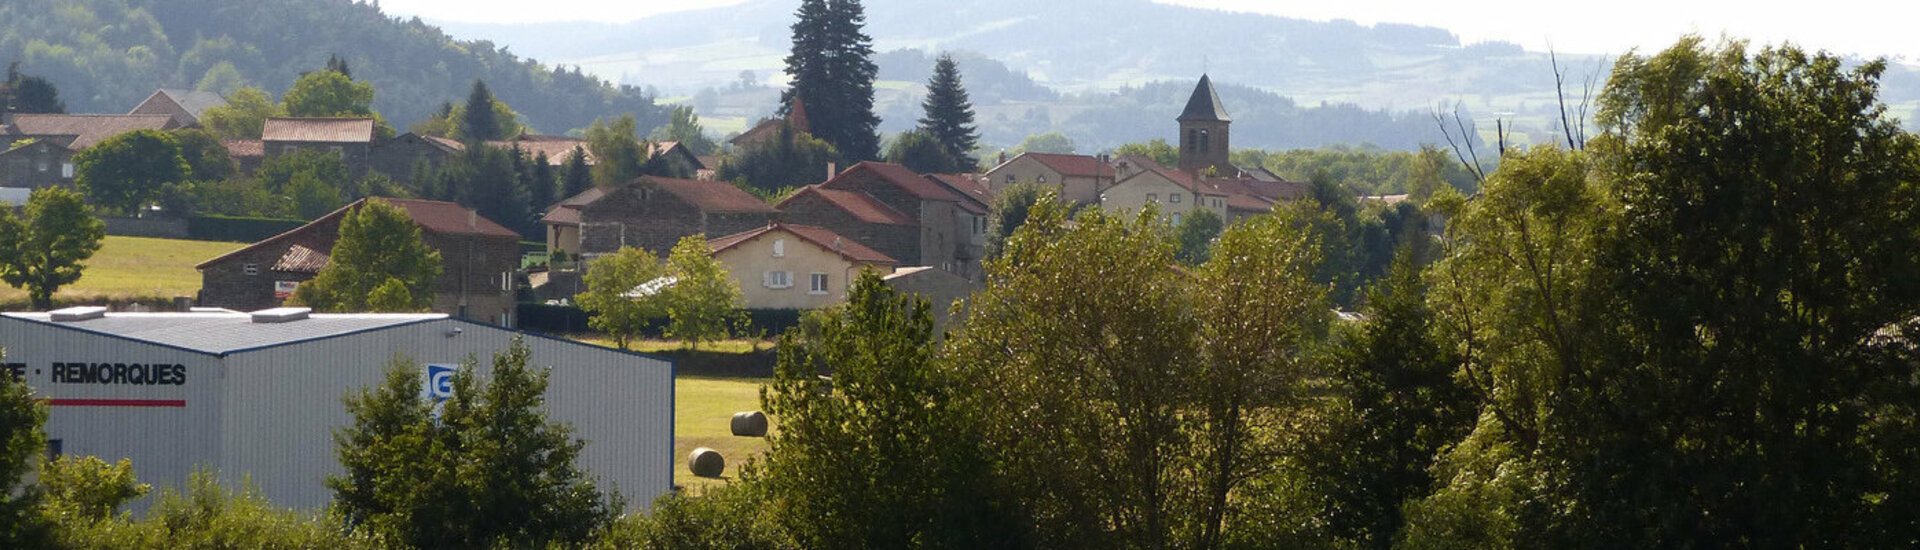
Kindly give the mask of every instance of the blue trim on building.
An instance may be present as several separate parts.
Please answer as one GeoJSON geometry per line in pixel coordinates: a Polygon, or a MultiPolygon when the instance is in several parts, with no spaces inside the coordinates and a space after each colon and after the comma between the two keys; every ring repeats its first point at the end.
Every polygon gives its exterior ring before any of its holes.
{"type": "MultiPolygon", "coordinates": [[[[297,344],[308,343],[361,334],[369,332],[398,328],[444,320],[450,318],[428,318],[354,330],[333,334],[317,336],[257,346],[229,350],[218,354],[221,357],[297,344]]],[[[301,321],[288,321],[296,323],[301,321]]]]}

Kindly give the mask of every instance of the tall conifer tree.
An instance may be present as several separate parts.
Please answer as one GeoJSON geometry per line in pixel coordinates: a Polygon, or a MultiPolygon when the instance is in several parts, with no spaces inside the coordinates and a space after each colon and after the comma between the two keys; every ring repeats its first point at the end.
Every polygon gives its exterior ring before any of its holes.
{"type": "Polygon", "coordinates": [[[878,117],[873,111],[873,86],[878,67],[871,59],[873,52],[871,38],[864,33],[864,10],[857,0],[804,0],[796,15],[797,19],[793,26],[793,48],[786,60],[786,73],[791,77],[792,85],[782,96],[782,111],[790,109],[795,97],[802,101],[809,113],[810,133],[834,146],[845,160],[872,160],[879,155],[878,117]]]}
{"type": "Polygon", "coordinates": [[[483,81],[477,79],[473,85],[463,113],[463,118],[460,122],[461,128],[461,137],[470,142],[482,142],[503,139],[493,106],[495,99],[483,81]]]}
{"type": "Polygon", "coordinates": [[[957,64],[949,54],[942,54],[937,60],[932,77],[927,86],[927,97],[923,102],[924,116],[917,123],[947,149],[954,161],[953,165],[963,170],[972,169],[979,161],[970,154],[977,146],[978,132],[973,123],[975,116],[967,93],[962,84],[957,64]]]}

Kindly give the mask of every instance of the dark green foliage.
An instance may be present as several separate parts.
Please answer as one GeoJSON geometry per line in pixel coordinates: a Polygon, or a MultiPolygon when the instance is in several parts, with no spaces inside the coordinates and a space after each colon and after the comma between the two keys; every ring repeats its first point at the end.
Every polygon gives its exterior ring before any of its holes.
{"type": "Polygon", "coordinates": [[[513,151],[479,144],[469,146],[457,162],[449,162],[450,167],[443,167],[449,191],[461,205],[473,208],[482,216],[527,235],[536,235],[531,230],[531,214],[537,207],[530,204],[527,187],[514,165],[517,157],[513,151]]]}
{"type": "Polygon", "coordinates": [[[165,185],[189,182],[192,174],[173,135],[159,130],[138,130],[107,138],[74,156],[77,167],[76,183],[85,193],[89,201],[104,208],[134,215],[144,206],[157,198],[165,185]]]}
{"type": "Polygon", "coordinates": [[[495,354],[483,380],[481,367],[470,359],[453,379],[453,397],[435,406],[419,393],[419,365],[399,358],[389,365],[386,381],[376,388],[366,388],[346,398],[346,407],[355,420],[335,432],[336,456],[347,473],[326,480],[335,495],[336,508],[352,524],[368,525],[394,541],[418,548],[543,547],[550,544],[579,544],[603,533],[623,506],[618,499],[604,496],[574,464],[584,443],[573,437],[571,427],[547,421],[543,412],[548,371],[533,365],[527,346],[517,338],[509,349],[495,354]]]}
{"type": "Polygon", "coordinates": [[[352,74],[347,62],[334,54],[330,54],[325,66],[323,70],[336,72],[351,79],[352,74]]]}
{"type": "MultiPolygon", "coordinates": [[[[932,134],[924,129],[916,129],[900,134],[889,147],[886,158],[887,162],[903,165],[915,172],[925,174],[941,174],[961,172],[964,166],[955,164],[956,160],[950,149],[945,146],[932,134]]],[[[971,168],[972,164],[966,164],[965,168],[971,168]]]]}
{"type": "Polygon", "coordinates": [[[579,194],[594,186],[591,169],[585,158],[585,149],[577,147],[567,155],[560,177],[560,190],[559,199],[569,198],[579,194]]]}
{"type": "Polygon", "coordinates": [[[920,128],[929,134],[948,151],[953,166],[965,169],[956,171],[969,171],[979,162],[972,155],[979,138],[978,130],[973,124],[975,116],[966,90],[962,84],[957,64],[949,54],[942,54],[936,61],[932,76],[927,86],[927,96],[922,104],[924,115],[918,122],[920,128]]]}
{"type": "Polygon", "coordinates": [[[138,521],[126,516],[100,521],[76,521],[63,525],[59,548],[113,550],[129,548],[162,548],[192,550],[218,550],[242,548],[268,550],[301,550],[321,548],[332,550],[369,550],[392,547],[364,530],[352,533],[334,517],[285,510],[268,501],[249,485],[236,491],[220,485],[216,472],[198,471],[190,475],[183,491],[170,489],[163,491],[156,505],[138,521]]]}
{"type": "Polygon", "coordinates": [[[1174,227],[1176,241],[1179,247],[1176,256],[1181,262],[1190,266],[1203,264],[1208,260],[1214,240],[1219,237],[1224,227],[1222,219],[1212,210],[1204,208],[1196,208],[1181,220],[1180,224],[1174,227]]]}
{"type": "Polygon", "coordinates": [[[1465,436],[1473,423],[1477,401],[1469,389],[1453,378],[1460,361],[1451,348],[1435,340],[1433,312],[1428,308],[1419,265],[1413,247],[1403,247],[1395,257],[1389,276],[1369,292],[1364,322],[1342,333],[1328,362],[1329,381],[1339,401],[1327,408],[1325,434],[1304,452],[1300,462],[1315,494],[1310,500],[1329,535],[1371,548],[1388,548],[1402,527],[1401,504],[1429,493],[1437,485],[1429,468],[1440,451],[1465,436]]]}
{"type": "Polygon", "coordinates": [[[1179,152],[1176,147],[1170,144],[1163,138],[1155,138],[1145,143],[1129,143],[1119,146],[1112,155],[1116,158],[1126,156],[1140,156],[1148,158],[1165,167],[1177,167],[1179,152]]]}
{"type": "Polygon", "coordinates": [[[19,70],[19,61],[10,63],[5,87],[6,93],[0,96],[0,109],[9,109],[15,113],[66,113],[66,107],[59,97],[57,88],[48,80],[40,76],[23,74],[19,70]]]}
{"type": "Polygon", "coordinates": [[[671,108],[668,123],[653,130],[649,136],[651,140],[663,142],[668,141],[677,142],[697,156],[711,155],[718,150],[718,146],[711,138],[707,137],[692,106],[683,106],[671,108]]]}
{"type": "Polygon", "coordinates": [[[368,200],[359,207],[346,213],[340,225],[339,237],[330,253],[330,261],[313,279],[298,285],[290,302],[327,312],[365,312],[369,307],[367,300],[374,290],[393,278],[401,281],[410,292],[411,300],[404,312],[425,310],[432,302],[434,286],[443,268],[440,253],[425,244],[420,227],[399,207],[377,200],[368,200]]]}
{"type": "Polygon", "coordinates": [[[26,218],[23,222],[9,209],[0,213],[0,281],[27,291],[30,302],[36,310],[51,309],[53,293],[61,287],[79,280],[85,267],[83,263],[99,249],[105,236],[105,224],[93,216],[92,210],[78,194],[60,187],[48,187],[33,191],[25,209],[26,218]]]}
{"type": "Polygon", "coordinates": [[[722,163],[717,177],[765,194],[773,194],[786,190],[824,181],[828,178],[828,166],[836,155],[835,149],[824,141],[793,131],[787,123],[782,122],[778,135],[773,139],[747,147],[722,163]]]}
{"type": "Polygon", "coordinates": [[[848,162],[877,159],[879,154],[877,127],[880,120],[873,110],[873,84],[878,68],[872,61],[872,39],[864,33],[865,15],[859,0],[804,0],[796,14],[797,21],[792,25],[792,49],[785,62],[792,86],[782,94],[782,114],[786,113],[796,98],[803,102],[808,115],[811,134],[832,146],[848,162]]]}
{"type": "Polygon", "coordinates": [[[458,131],[461,138],[468,143],[484,142],[503,139],[509,136],[503,135],[501,121],[496,119],[496,114],[493,107],[495,100],[484,81],[475,80],[468,97],[458,131]]]}
{"type": "Polygon", "coordinates": [[[564,197],[559,196],[558,182],[550,159],[545,152],[541,151],[531,159],[528,179],[526,181],[530,209],[529,216],[536,219],[544,214],[545,209],[564,197]]]}
{"type": "Polygon", "coordinates": [[[273,156],[264,160],[254,173],[254,177],[270,191],[277,193],[283,192],[303,175],[307,176],[316,181],[337,188],[345,187],[352,182],[346,165],[338,155],[311,149],[302,149],[297,151],[273,156]]]}
{"type": "Polygon", "coordinates": [[[586,132],[587,146],[594,160],[591,170],[594,184],[600,186],[615,186],[624,184],[645,173],[645,164],[647,160],[647,149],[638,138],[637,121],[630,113],[610,120],[597,119],[586,132]]]}
{"type": "Polygon", "coordinates": [[[767,496],[759,483],[736,483],[710,486],[696,496],[670,492],[655,500],[650,513],[629,515],[616,522],[605,536],[595,541],[589,548],[624,549],[644,548],[652,550],[780,550],[801,548],[782,528],[774,509],[766,505],[767,496]]]}
{"type": "Polygon", "coordinates": [[[0,545],[9,548],[41,548],[49,546],[56,525],[42,517],[39,507],[44,497],[42,488],[28,481],[40,461],[46,437],[42,430],[47,414],[46,405],[38,401],[32,389],[22,380],[14,377],[9,373],[0,373],[0,545]]]}
{"type": "Polygon", "coordinates": [[[181,156],[187,165],[192,179],[200,182],[225,180],[233,176],[237,168],[227,149],[221,142],[219,137],[210,131],[198,128],[171,131],[179,147],[181,156]]]}
{"type": "Polygon", "coordinates": [[[377,3],[324,0],[274,0],[240,3],[229,0],[195,0],[68,3],[55,0],[22,0],[0,3],[0,59],[23,59],[23,70],[42,75],[65,88],[67,104],[76,112],[123,112],[159,87],[192,85],[228,64],[239,80],[264,87],[280,96],[301,74],[328,65],[329,57],[352,62],[351,77],[371,84],[381,92],[370,107],[394,121],[425,120],[442,100],[463,96],[475,79],[488,81],[492,92],[509,103],[527,108],[522,112],[535,126],[561,131],[583,127],[606,113],[635,112],[649,129],[665,121],[666,113],[640,88],[613,84],[575,68],[544,64],[512,53],[494,42],[458,40],[417,18],[398,18],[382,12],[377,3]]]}
{"type": "Polygon", "coordinates": [[[996,195],[990,209],[986,242],[986,257],[990,259],[999,257],[1006,247],[1008,241],[1020,226],[1024,224],[1031,208],[1045,196],[1052,196],[1052,191],[1033,183],[1020,183],[1001,189],[996,195]]]}
{"type": "Polygon", "coordinates": [[[220,215],[201,215],[187,218],[188,238],[195,240],[203,240],[237,242],[256,242],[298,227],[304,224],[302,220],[276,218],[243,217],[220,215]]]}
{"type": "MultiPolygon", "coordinates": [[[[1295,149],[1279,151],[1238,150],[1231,156],[1234,163],[1251,167],[1263,167],[1278,175],[1296,181],[1305,181],[1316,175],[1321,175],[1361,195],[1415,194],[1421,202],[1440,187],[1452,187],[1464,193],[1473,193],[1477,186],[1473,175],[1469,173],[1446,151],[1428,146],[1414,152],[1386,150],[1372,145],[1350,146],[1337,145],[1328,147],[1295,149]]],[[[1236,125],[1234,139],[1239,142],[1241,125],[1236,125]]]]}
{"type": "MultiPolygon", "coordinates": [[[[173,186],[162,200],[163,206],[174,213],[188,215],[190,234],[193,219],[202,216],[255,217],[275,219],[293,219],[297,209],[290,197],[270,190],[255,179],[234,179],[195,182],[188,186],[173,186]]],[[[258,239],[222,239],[211,240],[238,240],[251,242],[258,239]]]]}
{"type": "Polygon", "coordinates": [[[793,331],[782,337],[774,380],[762,395],[763,407],[780,428],[771,436],[767,462],[751,476],[783,513],[782,524],[804,548],[974,548],[1007,546],[1018,539],[1018,529],[997,503],[971,418],[953,393],[956,383],[934,365],[933,323],[926,300],[897,294],[868,271],[852,284],[846,305],[819,313],[806,331],[793,331]]]}

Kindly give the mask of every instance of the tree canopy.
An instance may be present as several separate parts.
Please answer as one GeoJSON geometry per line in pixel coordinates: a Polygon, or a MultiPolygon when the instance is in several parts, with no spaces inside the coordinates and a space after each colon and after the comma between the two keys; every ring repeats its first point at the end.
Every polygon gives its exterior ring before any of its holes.
{"type": "Polygon", "coordinates": [[[76,155],[74,159],[77,169],[76,182],[92,203],[133,215],[157,197],[166,185],[188,182],[193,175],[174,136],[158,130],[136,130],[104,139],[76,155]]]}
{"type": "Polygon", "coordinates": [[[406,301],[395,300],[390,289],[382,295],[383,306],[401,306],[397,311],[424,311],[432,304],[435,284],[443,269],[440,252],[425,243],[420,227],[399,207],[373,198],[345,213],[340,223],[339,236],[329,254],[330,260],[313,279],[299,284],[289,302],[328,312],[368,312],[373,305],[368,302],[382,286],[396,280],[406,288],[406,301]]]}
{"type": "Polygon", "coordinates": [[[927,95],[922,104],[924,115],[918,122],[919,126],[945,148],[952,160],[950,164],[969,172],[979,163],[972,153],[978,147],[979,131],[973,124],[975,116],[967,91],[963,85],[957,64],[951,55],[943,54],[936,61],[932,75],[927,85],[927,95]]]}
{"type": "Polygon", "coordinates": [[[864,9],[858,0],[803,0],[796,14],[797,20],[792,26],[792,47],[785,61],[785,71],[791,80],[790,87],[781,96],[782,114],[798,99],[803,103],[808,115],[810,133],[829,144],[847,161],[875,160],[879,157],[878,117],[874,111],[874,82],[878,69],[872,60],[873,53],[872,40],[864,31],[864,9]]]}
{"type": "Polygon", "coordinates": [[[0,280],[27,291],[32,307],[42,310],[51,309],[53,295],[60,287],[79,280],[85,268],[84,262],[98,251],[105,236],[105,223],[93,216],[92,210],[77,193],[58,187],[48,187],[33,191],[25,208],[26,220],[17,219],[10,209],[0,214],[0,280]]]}

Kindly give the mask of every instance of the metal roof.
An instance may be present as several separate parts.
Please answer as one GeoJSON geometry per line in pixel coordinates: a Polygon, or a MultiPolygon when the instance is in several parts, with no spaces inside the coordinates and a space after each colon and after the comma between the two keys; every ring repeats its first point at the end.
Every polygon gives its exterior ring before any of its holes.
{"type": "Polygon", "coordinates": [[[48,312],[0,312],[5,317],[216,355],[254,348],[266,347],[447,318],[446,314],[312,314],[307,319],[257,324],[249,313],[229,312],[155,313],[108,313],[103,317],[79,321],[53,322],[48,312]]]}

